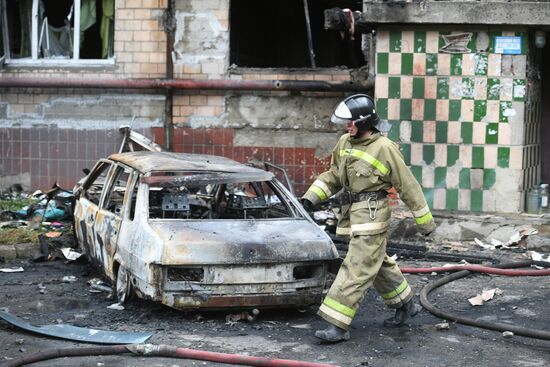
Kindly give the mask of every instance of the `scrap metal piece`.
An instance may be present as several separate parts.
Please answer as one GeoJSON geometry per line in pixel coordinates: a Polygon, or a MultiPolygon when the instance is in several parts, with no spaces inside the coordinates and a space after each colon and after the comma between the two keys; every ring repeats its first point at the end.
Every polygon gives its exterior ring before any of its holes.
{"type": "Polygon", "coordinates": [[[131,332],[120,332],[108,331],[78,327],[65,324],[61,324],[38,326],[34,326],[19,318],[7,312],[0,311],[0,317],[9,323],[25,330],[44,335],[83,342],[102,344],[130,344],[143,343],[150,338],[153,334],[149,333],[131,332]]]}

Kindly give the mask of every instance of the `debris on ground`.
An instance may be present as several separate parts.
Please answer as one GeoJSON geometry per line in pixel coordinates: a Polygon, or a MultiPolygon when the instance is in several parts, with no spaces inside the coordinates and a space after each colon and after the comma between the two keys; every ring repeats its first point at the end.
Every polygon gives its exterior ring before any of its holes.
{"type": "Polygon", "coordinates": [[[106,285],[105,282],[98,278],[94,278],[87,281],[87,284],[90,285],[90,292],[96,293],[103,292],[110,294],[112,293],[112,288],[106,285]]]}
{"type": "Polygon", "coordinates": [[[61,251],[67,260],[72,261],[76,260],[82,256],[82,253],[75,251],[71,248],[67,247],[63,248],[62,247],[61,251]]]}
{"type": "Polygon", "coordinates": [[[450,324],[447,322],[442,322],[444,323],[439,323],[434,326],[436,330],[442,331],[443,330],[449,330],[450,328],[450,324]]]}
{"type": "Polygon", "coordinates": [[[546,255],[539,253],[535,251],[530,251],[527,253],[530,258],[535,261],[550,262],[550,254],[546,255]]]}
{"type": "Polygon", "coordinates": [[[226,315],[226,323],[230,324],[235,323],[239,321],[245,321],[252,322],[256,320],[257,315],[261,312],[257,309],[253,309],[250,313],[246,311],[245,311],[238,313],[230,314],[226,315]]]}
{"type": "Polygon", "coordinates": [[[150,333],[132,332],[108,331],[78,327],[59,323],[54,325],[34,326],[19,318],[7,312],[0,311],[0,318],[11,324],[16,326],[22,329],[40,334],[76,341],[103,344],[135,344],[144,342],[154,335],[150,333]]]}
{"type": "Polygon", "coordinates": [[[486,290],[479,294],[474,297],[468,299],[471,305],[476,306],[480,306],[484,304],[484,302],[486,302],[493,299],[495,295],[496,294],[500,294],[503,292],[499,289],[497,288],[493,288],[495,289],[486,290]]]}
{"type": "Polygon", "coordinates": [[[516,248],[525,249],[527,246],[527,238],[531,235],[537,234],[538,230],[528,225],[524,225],[519,227],[514,230],[512,234],[506,242],[502,240],[494,238],[490,238],[484,242],[476,238],[473,239],[476,244],[484,249],[492,250],[499,249],[511,249],[516,248]]]}
{"type": "Polygon", "coordinates": [[[70,276],[64,276],[61,280],[62,282],[69,283],[74,282],[76,281],[76,277],[72,275],[68,275],[70,276]]]}
{"type": "Polygon", "coordinates": [[[502,334],[503,337],[506,338],[512,338],[514,335],[514,333],[510,331],[504,331],[502,334]]]}
{"type": "Polygon", "coordinates": [[[311,324],[296,324],[294,325],[290,325],[290,327],[298,329],[312,329],[312,328],[311,324]]]}
{"type": "Polygon", "coordinates": [[[109,309],[118,310],[124,310],[125,308],[124,306],[119,303],[116,303],[112,304],[106,307],[109,309]]]}
{"type": "Polygon", "coordinates": [[[14,267],[10,268],[0,268],[0,272],[9,273],[19,272],[23,272],[25,270],[21,267],[14,267]]]}

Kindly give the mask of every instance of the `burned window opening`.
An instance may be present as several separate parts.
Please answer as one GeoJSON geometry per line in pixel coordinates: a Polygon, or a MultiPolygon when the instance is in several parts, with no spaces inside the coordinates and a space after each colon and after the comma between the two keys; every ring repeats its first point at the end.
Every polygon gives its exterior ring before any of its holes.
{"type": "Polygon", "coordinates": [[[114,31],[114,0],[0,0],[4,6],[0,6],[1,13],[0,17],[7,19],[2,31],[4,38],[3,46],[6,52],[6,59],[53,59],[58,60],[105,59],[113,57],[114,31]],[[74,11],[77,6],[80,11],[74,11]]]}
{"type": "MultiPolygon", "coordinates": [[[[230,7],[230,63],[242,67],[279,68],[311,68],[303,0],[283,0],[267,2],[260,2],[249,0],[232,0],[230,7]]],[[[366,64],[361,48],[361,37],[355,37],[355,40],[342,39],[340,33],[324,29],[324,10],[331,7],[349,8],[353,10],[363,10],[361,1],[342,0],[338,1],[316,0],[308,3],[316,67],[340,67],[357,68],[366,64]]]]}
{"type": "Polygon", "coordinates": [[[230,174],[216,173],[224,177],[207,184],[205,178],[213,179],[216,175],[212,173],[196,173],[187,175],[175,174],[171,176],[166,173],[161,180],[151,179],[149,189],[149,219],[265,219],[293,217],[292,212],[280,193],[273,183],[268,181],[245,181],[237,179],[230,174]],[[171,181],[157,182],[173,176],[171,181]]]}
{"type": "Polygon", "coordinates": [[[107,177],[110,169],[112,165],[108,163],[101,162],[98,166],[95,176],[91,176],[89,180],[85,183],[84,188],[84,196],[90,201],[94,204],[99,206],[101,197],[105,188],[105,185],[107,181],[107,177]]]}

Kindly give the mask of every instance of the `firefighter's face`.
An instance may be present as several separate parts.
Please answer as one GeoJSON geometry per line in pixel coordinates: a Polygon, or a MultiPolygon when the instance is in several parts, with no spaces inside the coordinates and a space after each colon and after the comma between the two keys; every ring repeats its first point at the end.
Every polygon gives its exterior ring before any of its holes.
{"type": "Polygon", "coordinates": [[[353,137],[357,135],[358,131],[358,130],[354,123],[351,120],[347,122],[346,127],[347,132],[353,137]]]}

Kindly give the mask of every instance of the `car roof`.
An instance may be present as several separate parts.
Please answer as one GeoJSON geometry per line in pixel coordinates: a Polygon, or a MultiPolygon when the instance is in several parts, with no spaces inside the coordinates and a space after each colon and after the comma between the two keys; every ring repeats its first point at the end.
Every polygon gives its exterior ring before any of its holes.
{"type": "Polygon", "coordinates": [[[143,173],[147,173],[157,171],[211,171],[248,174],[257,175],[264,172],[267,181],[272,178],[272,173],[240,163],[234,160],[224,157],[211,155],[184,153],[161,152],[140,151],[136,152],[128,152],[109,155],[109,159],[125,164],[143,173]]]}

